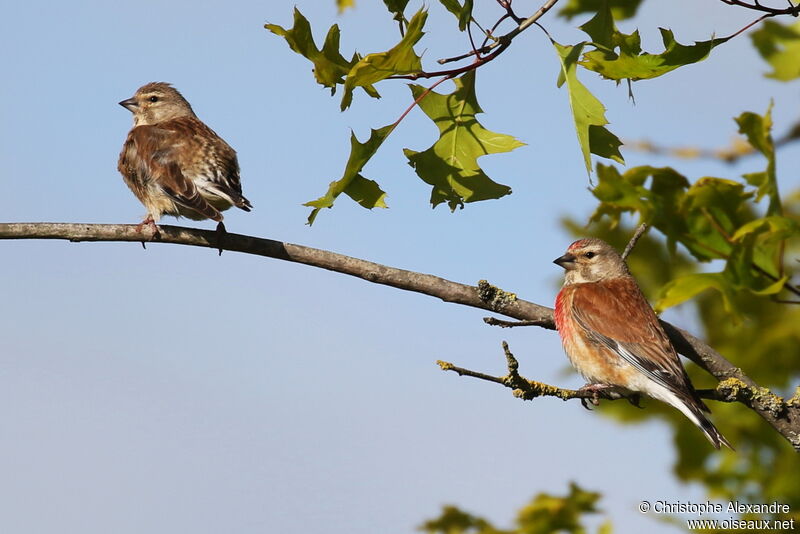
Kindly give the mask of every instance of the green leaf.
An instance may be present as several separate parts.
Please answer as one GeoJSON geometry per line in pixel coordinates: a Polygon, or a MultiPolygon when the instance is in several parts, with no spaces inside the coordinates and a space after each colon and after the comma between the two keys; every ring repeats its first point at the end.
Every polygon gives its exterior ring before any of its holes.
{"type": "Polygon", "coordinates": [[[458,0],[439,0],[442,5],[458,19],[460,31],[464,31],[472,18],[473,0],[464,0],[463,6],[458,0]]]}
{"type": "Polygon", "coordinates": [[[769,199],[767,215],[782,215],[782,209],[776,175],[775,152],[773,140],[771,135],[772,123],[771,111],[772,102],[769,106],[763,117],[751,112],[745,112],[735,119],[739,127],[739,133],[744,134],[751,145],[765,156],[767,160],[767,167],[765,171],[747,174],[743,176],[749,184],[756,187],[757,201],[760,201],[766,195],[769,199]]]}
{"type": "Polygon", "coordinates": [[[790,26],[767,20],[762,23],[760,28],[751,34],[751,38],[755,47],[763,58],[772,66],[773,70],[765,76],[782,81],[789,81],[800,77],[800,21],[790,26]]]}
{"type": "Polygon", "coordinates": [[[595,97],[590,92],[577,78],[576,67],[584,42],[574,46],[563,46],[556,42],[552,41],[561,62],[562,67],[560,80],[566,81],[570,104],[582,153],[584,157],[587,173],[592,174],[590,153],[622,163],[625,163],[619,150],[622,143],[617,137],[604,127],[608,122],[605,116],[605,109],[601,102],[595,97]]]}
{"type": "MultiPolygon", "coordinates": [[[[485,155],[507,152],[524,145],[513,137],[486,130],[476,119],[475,115],[482,112],[475,95],[475,71],[471,71],[453,80],[456,87],[454,92],[446,95],[434,92],[429,93],[419,101],[420,108],[438,127],[441,136],[431,147],[421,153],[405,148],[404,153],[420,178],[432,186],[431,203],[434,207],[443,202],[447,202],[452,211],[465,203],[498,198],[511,193],[510,187],[492,181],[478,165],[477,158],[485,155]]],[[[428,90],[421,86],[412,84],[410,87],[415,100],[428,90]]]]}
{"type": "MultiPolygon", "coordinates": [[[[331,26],[327,34],[321,50],[317,48],[314,41],[310,24],[296,7],[294,13],[294,25],[292,29],[286,29],[278,25],[270,24],[265,24],[265,28],[274,34],[283,37],[292,50],[311,61],[314,65],[313,72],[317,83],[331,89],[331,94],[335,94],[336,85],[344,83],[344,78],[359,58],[356,54],[351,61],[346,60],[339,51],[340,41],[340,31],[338,25],[331,26]]],[[[373,96],[378,95],[372,87],[363,88],[373,96]]]]}
{"type": "Polygon", "coordinates": [[[696,181],[687,191],[681,202],[680,210],[681,218],[686,222],[687,232],[679,239],[695,257],[702,261],[724,258],[731,252],[731,246],[728,236],[752,217],[748,209],[747,202],[753,195],[745,191],[743,184],[735,181],[710,177],[705,177],[696,181]]]}
{"type": "Polygon", "coordinates": [[[780,241],[791,237],[800,236],[800,222],[783,216],[770,216],[754,220],[740,227],[731,238],[735,241],[740,241],[746,236],[752,234],[760,234],[765,236],[768,241],[773,242],[780,241]]]}
{"type": "MultiPolygon", "coordinates": [[[[777,276],[780,271],[776,247],[771,247],[767,255],[762,254],[760,263],[757,256],[759,251],[757,244],[759,233],[751,231],[741,234],[728,259],[724,273],[728,276],[735,288],[740,289],[746,289],[757,295],[765,296],[775,294],[782,290],[789,276],[777,276]],[[758,271],[753,266],[758,266],[762,270],[758,271]],[[769,273],[768,276],[762,273],[769,273]]],[[[762,224],[761,229],[766,228],[762,224]]]]}
{"type": "Polygon", "coordinates": [[[342,178],[331,183],[325,195],[303,205],[314,208],[308,218],[308,224],[312,226],[321,208],[332,208],[336,199],[341,193],[345,193],[365,208],[381,207],[385,208],[385,194],[374,181],[366,179],[360,174],[362,169],[378,149],[394,128],[395,123],[372,131],[369,139],[364,143],[359,142],[354,133],[351,132],[351,152],[342,178]]]}
{"type": "Polygon", "coordinates": [[[660,29],[665,51],[659,54],[642,53],[638,30],[630,34],[622,34],[616,27],[610,10],[607,6],[598,10],[595,16],[581,27],[592,39],[595,50],[585,53],[579,64],[587,69],[598,73],[606,79],[619,80],[628,79],[634,81],[655,78],[682,66],[698,62],[707,58],[713,48],[727,41],[730,37],[697,42],[693,45],[682,45],[675,40],[673,32],[667,29],[660,29]]]}
{"type": "Polygon", "coordinates": [[[386,7],[394,16],[394,19],[400,21],[404,20],[403,14],[408,4],[409,0],[383,0],[386,7]]]}
{"type": "Polygon", "coordinates": [[[785,239],[800,236],[800,223],[796,220],[780,216],[766,216],[752,221],[740,227],[733,235],[734,249],[729,258],[728,265],[737,282],[757,294],[773,294],[782,288],[783,284],[777,284],[779,278],[782,273],[782,252],[785,239]],[[754,276],[752,272],[753,265],[759,268],[759,276],[754,276]]]}
{"type": "Polygon", "coordinates": [[[355,0],[336,0],[337,7],[339,14],[340,14],[346,10],[347,8],[351,8],[355,7],[355,0]]]}
{"type": "Polygon", "coordinates": [[[578,15],[585,13],[597,13],[607,5],[611,10],[615,20],[621,20],[631,18],[635,15],[640,5],[642,0],[568,0],[557,14],[569,20],[578,15]]]}
{"type": "Polygon", "coordinates": [[[349,197],[367,209],[371,209],[375,207],[386,208],[388,207],[385,201],[386,193],[382,191],[377,183],[358,174],[350,183],[344,191],[349,197]]]}
{"type": "Polygon", "coordinates": [[[405,34],[401,41],[387,52],[368,54],[352,66],[344,82],[345,90],[340,109],[344,110],[349,107],[352,101],[352,94],[355,87],[370,86],[390,76],[413,73],[421,71],[421,60],[414,50],[414,46],[424,35],[423,28],[427,18],[427,12],[423,8],[413,16],[406,29],[405,34]]]}
{"type": "Polygon", "coordinates": [[[699,273],[679,277],[666,284],[662,289],[654,308],[659,313],[666,309],[677,305],[708,289],[714,289],[720,293],[725,310],[740,321],[740,317],[735,307],[734,292],[728,279],[721,273],[699,273]]]}
{"type": "Polygon", "coordinates": [[[635,167],[622,174],[614,167],[597,164],[598,183],[591,191],[601,202],[589,221],[595,223],[603,217],[609,217],[613,227],[617,225],[623,212],[639,213],[641,222],[646,222],[658,228],[668,236],[679,234],[685,230],[679,209],[680,199],[689,186],[688,180],[672,168],[659,168],[648,166],[635,167]],[[645,186],[647,178],[651,178],[650,188],[645,186]]]}
{"type": "MultiPolygon", "coordinates": [[[[499,529],[484,518],[467,513],[454,506],[445,506],[439,517],[425,522],[417,529],[428,534],[547,534],[556,532],[566,534],[585,534],[590,531],[584,523],[584,515],[598,513],[597,504],[602,496],[598,493],[587,491],[571,482],[569,493],[565,495],[555,495],[547,493],[539,493],[518,512],[514,526],[510,529],[499,529]]],[[[609,520],[598,527],[597,534],[611,534],[612,530],[609,520]]]]}

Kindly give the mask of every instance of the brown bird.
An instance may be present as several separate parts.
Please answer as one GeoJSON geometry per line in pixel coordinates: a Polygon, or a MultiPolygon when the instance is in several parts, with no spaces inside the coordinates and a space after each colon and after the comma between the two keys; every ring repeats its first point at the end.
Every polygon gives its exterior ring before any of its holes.
{"type": "Polygon", "coordinates": [[[609,245],[600,239],[588,238],[571,243],[565,254],[553,261],[566,270],[564,286],[557,296],[555,307],[556,324],[566,352],[572,364],[589,382],[584,388],[595,392],[608,389],[647,394],[676,408],[701,429],[716,449],[723,445],[733,449],[728,441],[708,419],[705,414],[710,411],[697,394],[674,348],[621,256],[609,245]]]}
{"type": "Polygon", "coordinates": [[[235,151],[211,129],[198,119],[188,101],[168,83],[154,82],[140,87],[132,97],[118,103],[133,113],[134,124],[123,146],[117,167],[128,186],[147,209],[147,216],[139,225],[140,230],[146,225],[152,226],[154,238],[158,235],[157,223],[163,214],[197,220],[211,219],[218,222],[217,230],[221,241],[225,229],[221,212],[233,206],[249,212],[253,205],[242,195],[237,157],[235,151]]]}

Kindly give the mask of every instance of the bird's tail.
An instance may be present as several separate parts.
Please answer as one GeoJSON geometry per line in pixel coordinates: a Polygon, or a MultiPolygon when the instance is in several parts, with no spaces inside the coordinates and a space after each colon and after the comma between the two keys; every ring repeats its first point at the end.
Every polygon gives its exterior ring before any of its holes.
{"type": "MultiPolygon", "coordinates": [[[[719,431],[706,416],[703,409],[705,407],[699,399],[695,401],[692,399],[680,399],[680,402],[673,405],[686,415],[688,418],[698,426],[716,449],[720,449],[723,444],[731,450],[735,450],[728,440],[719,431]]],[[[706,407],[705,411],[709,411],[706,407]]]]}

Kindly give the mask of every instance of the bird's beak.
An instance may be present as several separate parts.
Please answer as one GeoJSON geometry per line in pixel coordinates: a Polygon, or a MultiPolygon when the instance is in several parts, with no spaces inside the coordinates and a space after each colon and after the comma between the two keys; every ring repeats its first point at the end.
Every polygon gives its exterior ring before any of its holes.
{"type": "Polygon", "coordinates": [[[133,112],[138,108],[138,105],[136,101],[132,96],[131,98],[124,100],[118,103],[123,107],[124,107],[130,111],[133,112]]]}
{"type": "Polygon", "coordinates": [[[556,264],[567,270],[574,268],[574,264],[576,257],[574,254],[567,252],[562,256],[558,258],[552,262],[556,264]]]}

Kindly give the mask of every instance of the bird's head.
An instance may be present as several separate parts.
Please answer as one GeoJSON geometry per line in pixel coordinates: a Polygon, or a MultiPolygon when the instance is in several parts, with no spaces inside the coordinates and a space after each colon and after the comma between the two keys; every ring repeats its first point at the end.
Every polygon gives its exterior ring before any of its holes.
{"type": "Polygon", "coordinates": [[[132,97],[118,103],[133,113],[134,119],[134,126],[149,125],[181,117],[196,117],[188,101],[175,89],[165,82],[153,82],[140,87],[132,97]]]}
{"type": "Polygon", "coordinates": [[[630,274],[624,261],[614,248],[604,241],[596,238],[587,238],[573,242],[568,248],[566,253],[553,261],[566,270],[565,285],[578,283],[597,282],[602,280],[622,277],[630,274]]]}

